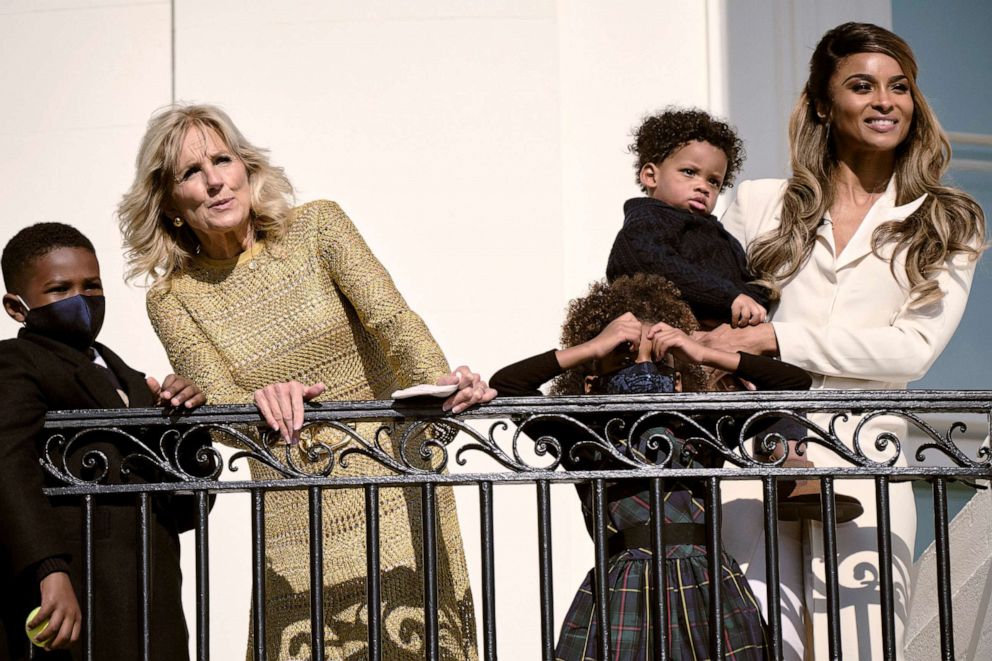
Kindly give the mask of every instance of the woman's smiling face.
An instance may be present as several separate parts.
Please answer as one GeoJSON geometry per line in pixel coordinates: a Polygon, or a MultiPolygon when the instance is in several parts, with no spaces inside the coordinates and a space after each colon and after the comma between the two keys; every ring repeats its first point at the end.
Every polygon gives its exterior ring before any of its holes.
{"type": "Polygon", "coordinates": [[[896,59],[881,53],[867,52],[854,54],[842,60],[831,77],[829,86],[831,103],[829,108],[817,108],[829,122],[833,141],[839,157],[860,152],[893,152],[907,137],[913,120],[914,106],[910,81],[896,59]]]}

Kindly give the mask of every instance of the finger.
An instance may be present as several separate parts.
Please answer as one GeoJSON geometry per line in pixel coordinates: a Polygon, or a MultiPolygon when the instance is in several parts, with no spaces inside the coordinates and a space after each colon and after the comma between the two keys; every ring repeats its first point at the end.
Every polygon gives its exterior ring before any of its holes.
{"type": "Polygon", "coordinates": [[[446,401],[443,407],[445,410],[449,410],[453,413],[458,413],[467,408],[465,402],[471,398],[472,387],[462,387],[450,397],[446,401]]]}
{"type": "Polygon", "coordinates": [[[481,378],[478,374],[473,372],[470,368],[464,365],[461,365],[455,370],[459,376],[459,386],[462,388],[473,385],[481,378]]]}
{"type": "Polygon", "coordinates": [[[464,402],[471,396],[465,389],[461,389],[446,400],[447,410],[449,410],[453,413],[458,413],[465,409],[464,402]]]}
{"type": "Polygon", "coordinates": [[[457,373],[453,372],[442,376],[437,379],[436,385],[448,385],[457,384],[459,379],[457,373]]]}
{"type": "Polygon", "coordinates": [[[173,374],[168,374],[162,382],[162,389],[160,396],[163,401],[171,398],[173,394],[185,387],[185,380],[173,374]]]}
{"type": "Polygon", "coordinates": [[[187,402],[200,393],[200,390],[193,384],[186,382],[177,385],[184,386],[179,390],[177,386],[178,392],[171,398],[170,402],[172,406],[177,407],[187,402]]]}
{"type": "Polygon", "coordinates": [[[63,616],[61,612],[54,610],[49,617],[41,619],[41,622],[48,618],[49,622],[45,629],[34,638],[40,642],[46,643],[47,648],[57,636],[63,620],[63,616]]]}
{"type": "Polygon", "coordinates": [[[77,613],[75,616],[70,639],[73,643],[79,640],[80,635],[81,631],[81,614],[77,613]]]}
{"type": "Polygon", "coordinates": [[[303,392],[303,397],[304,401],[309,401],[323,393],[326,389],[326,385],[322,382],[317,383],[306,387],[303,392]]]}
{"type": "Polygon", "coordinates": [[[60,649],[68,646],[70,642],[72,633],[73,625],[71,618],[63,618],[57,631],[57,634],[49,644],[50,649],[60,649]]]}
{"type": "Polygon", "coordinates": [[[622,338],[627,341],[632,341],[639,338],[641,334],[641,324],[638,322],[631,322],[633,323],[624,324],[620,329],[622,338]]]}
{"type": "Polygon", "coordinates": [[[27,623],[30,628],[34,628],[41,624],[46,619],[50,618],[55,608],[53,603],[46,604],[43,602],[40,607],[38,613],[27,623]]]}
{"type": "Polygon", "coordinates": [[[257,389],[254,394],[255,403],[260,412],[270,428],[277,431],[279,430],[276,413],[272,409],[267,394],[264,389],[257,389]]]}
{"type": "Polygon", "coordinates": [[[653,339],[657,334],[666,331],[672,327],[663,322],[658,322],[651,326],[647,334],[647,339],[653,339]]]}
{"type": "Polygon", "coordinates": [[[158,398],[161,390],[161,387],[158,381],[153,377],[148,376],[145,380],[151,393],[154,397],[158,398]]]}
{"type": "Polygon", "coordinates": [[[288,442],[292,442],[293,408],[291,394],[287,384],[279,384],[275,386],[276,406],[274,407],[279,409],[275,411],[285,440],[288,442]]]}
{"type": "Polygon", "coordinates": [[[292,428],[294,432],[302,428],[304,413],[304,401],[303,397],[304,387],[302,383],[294,381],[289,384],[292,410],[292,428]]]}
{"type": "Polygon", "coordinates": [[[195,394],[185,401],[184,406],[188,409],[196,408],[207,403],[207,398],[206,394],[198,390],[195,394]]]}

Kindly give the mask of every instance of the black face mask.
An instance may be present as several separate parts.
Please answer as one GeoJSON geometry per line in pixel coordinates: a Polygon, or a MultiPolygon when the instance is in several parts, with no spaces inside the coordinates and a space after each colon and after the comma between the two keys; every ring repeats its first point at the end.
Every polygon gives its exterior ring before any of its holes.
{"type": "Polygon", "coordinates": [[[660,366],[652,362],[641,362],[625,367],[605,377],[605,385],[604,389],[607,394],[638,394],[675,392],[675,370],[666,366],[660,366]]]}
{"type": "Polygon", "coordinates": [[[85,349],[91,346],[103,326],[105,310],[105,297],[101,295],[86,296],[77,295],[28,310],[25,317],[25,328],[78,349],[85,349]]]}

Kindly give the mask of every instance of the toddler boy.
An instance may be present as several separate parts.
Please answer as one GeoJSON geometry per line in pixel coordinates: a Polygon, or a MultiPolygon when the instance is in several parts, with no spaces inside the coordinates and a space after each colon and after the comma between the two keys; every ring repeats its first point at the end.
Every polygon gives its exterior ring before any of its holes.
{"type": "Polygon", "coordinates": [[[745,157],[742,142],[730,126],[699,110],[669,109],[662,113],[646,117],[634,134],[635,142],[628,147],[637,157],[637,180],[647,197],[628,200],[624,206],[624,223],[615,240],[607,266],[607,280],[640,272],[662,275],[676,285],[705,330],[726,322],[736,326],[755,325],[765,320],[769,300],[767,289],[749,283],[753,278],[748,270],[745,252],[739,242],[726,231],[712,214],[719,193],[730,186],[745,157]]]}

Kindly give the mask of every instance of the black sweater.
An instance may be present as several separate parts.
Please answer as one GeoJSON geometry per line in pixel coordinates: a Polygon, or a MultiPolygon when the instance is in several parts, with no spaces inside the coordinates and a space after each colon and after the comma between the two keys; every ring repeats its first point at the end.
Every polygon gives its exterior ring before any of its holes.
{"type": "Polygon", "coordinates": [[[650,273],[662,275],[676,285],[697,318],[729,322],[733,300],[740,294],[746,294],[764,307],[768,308],[769,296],[767,289],[748,283],[754,279],[748,269],[745,251],[739,242],[724,229],[713,215],[702,216],[674,208],[652,198],[629,199],[624,205],[624,223],[614,242],[605,272],[609,281],[623,275],[650,273]]]}

